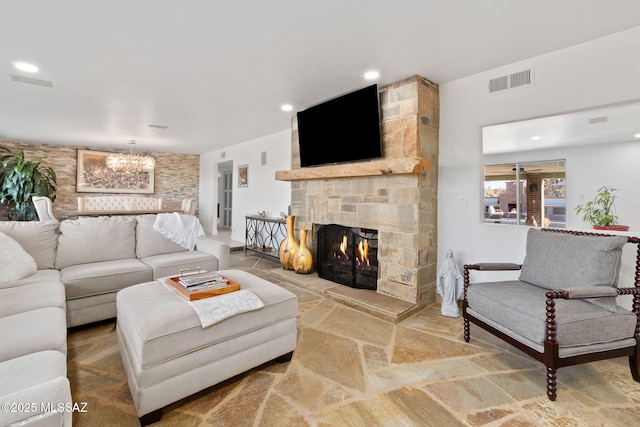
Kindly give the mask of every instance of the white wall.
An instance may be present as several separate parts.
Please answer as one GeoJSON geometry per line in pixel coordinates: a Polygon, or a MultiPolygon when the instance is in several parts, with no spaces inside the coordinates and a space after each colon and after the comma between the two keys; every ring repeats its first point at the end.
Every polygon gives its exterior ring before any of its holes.
{"type": "MultiPolygon", "coordinates": [[[[527,227],[511,227],[481,223],[479,214],[482,204],[482,126],[486,125],[535,117],[640,98],[640,57],[634,53],[640,51],[640,26],[630,30],[497,69],[440,85],[440,136],[438,222],[438,258],[442,260],[447,249],[452,249],[458,264],[495,261],[521,262],[524,256],[527,227]],[[487,89],[488,80],[496,77],[531,67],[535,67],[535,86],[490,96],[487,89]],[[467,207],[459,206],[460,195],[467,196],[467,207]]],[[[601,153],[592,155],[586,152],[567,163],[569,229],[586,229],[590,227],[571,215],[579,194],[584,193],[588,200],[594,190],[572,191],[572,186],[597,189],[601,185],[611,185],[612,171],[633,168],[632,161],[637,162],[637,156],[633,159],[605,158],[601,153]],[[605,170],[606,162],[614,163],[611,169],[605,170]]],[[[621,211],[634,212],[639,211],[622,205],[622,196],[617,204],[619,217],[632,226],[632,235],[640,234],[640,224],[636,216],[624,217],[621,211]]],[[[630,200],[638,194],[638,180],[619,190],[630,200]]],[[[626,254],[622,278],[627,280],[625,286],[633,285],[624,276],[632,272],[631,257],[626,254]]],[[[630,307],[626,300],[621,304],[630,307]]]]}
{"type": "Polygon", "coordinates": [[[290,203],[291,187],[290,183],[275,180],[275,172],[279,170],[287,170],[291,168],[291,133],[289,129],[280,132],[203,154],[200,159],[200,218],[206,233],[217,234],[218,162],[233,161],[232,234],[232,239],[243,242],[245,238],[245,216],[265,211],[272,216],[279,216],[281,212],[287,212],[290,203]],[[244,188],[238,188],[238,165],[248,165],[248,186],[244,188]],[[262,152],[266,152],[266,165],[261,165],[262,152]]]}

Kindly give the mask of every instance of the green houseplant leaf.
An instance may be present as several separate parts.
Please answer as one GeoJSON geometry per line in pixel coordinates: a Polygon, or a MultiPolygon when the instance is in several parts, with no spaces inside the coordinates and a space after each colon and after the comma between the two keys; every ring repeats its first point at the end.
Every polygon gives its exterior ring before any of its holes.
{"type": "Polygon", "coordinates": [[[608,186],[602,186],[598,191],[595,198],[593,200],[577,206],[575,210],[577,214],[582,214],[582,219],[594,226],[607,226],[617,224],[618,217],[613,212],[614,201],[616,197],[615,193],[616,189],[608,186]]]}
{"type": "Polygon", "coordinates": [[[38,219],[32,200],[32,196],[45,196],[50,198],[53,203],[55,199],[55,193],[57,184],[55,171],[51,168],[38,162],[24,160],[24,151],[15,153],[5,147],[0,146],[0,153],[5,153],[0,156],[0,163],[2,167],[0,171],[0,203],[7,207],[9,211],[9,219],[14,220],[25,221],[38,219]]]}

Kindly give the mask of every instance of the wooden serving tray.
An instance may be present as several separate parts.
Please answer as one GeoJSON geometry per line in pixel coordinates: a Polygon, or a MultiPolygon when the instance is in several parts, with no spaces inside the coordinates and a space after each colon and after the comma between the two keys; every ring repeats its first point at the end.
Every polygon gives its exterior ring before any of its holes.
{"type": "Polygon", "coordinates": [[[206,290],[189,291],[179,283],[180,276],[166,278],[166,284],[181,296],[189,301],[193,301],[214,296],[220,295],[239,290],[241,288],[240,284],[227,278],[228,282],[226,286],[224,287],[206,290]]]}

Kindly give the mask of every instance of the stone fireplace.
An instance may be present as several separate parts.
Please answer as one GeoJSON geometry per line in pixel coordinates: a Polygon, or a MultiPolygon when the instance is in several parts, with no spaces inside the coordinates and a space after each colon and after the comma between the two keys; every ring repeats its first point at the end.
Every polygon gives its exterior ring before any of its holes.
{"type": "Polygon", "coordinates": [[[318,225],[337,224],[377,231],[377,280],[375,292],[406,301],[418,308],[435,303],[437,240],[437,205],[439,101],[439,87],[419,75],[379,88],[382,120],[383,158],[367,162],[300,168],[296,117],[292,118],[292,170],[276,172],[276,179],[291,182],[291,214],[296,216],[295,229],[311,230],[311,250],[317,262],[318,256],[318,225]]]}

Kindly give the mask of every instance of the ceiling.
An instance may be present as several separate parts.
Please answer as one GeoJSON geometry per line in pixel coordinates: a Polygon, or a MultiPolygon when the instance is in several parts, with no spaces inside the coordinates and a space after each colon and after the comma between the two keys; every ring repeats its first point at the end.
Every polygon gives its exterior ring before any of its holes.
{"type": "Polygon", "coordinates": [[[315,103],[369,84],[362,76],[366,70],[379,70],[382,85],[417,74],[440,84],[640,25],[640,2],[633,0],[541,0],[514,4],[513,0],[455,1],[429,0],[281,0],[263,1],[159,0],[24,0],[1,2],[0,23],[0,139],[7,140],[128,150],[128,139],[137,140],[136,150],[200,154],[287,129],[293,113],[315,103]],[[14,69],[15,60],[36,64],[41,70],[33,75],[14,69]],[[293,111],[286,113],[279,109],[283,103],[293,104],[293,111]]]}

